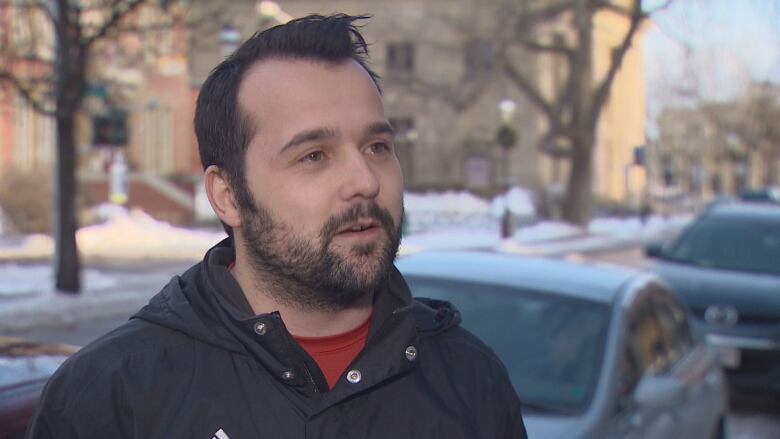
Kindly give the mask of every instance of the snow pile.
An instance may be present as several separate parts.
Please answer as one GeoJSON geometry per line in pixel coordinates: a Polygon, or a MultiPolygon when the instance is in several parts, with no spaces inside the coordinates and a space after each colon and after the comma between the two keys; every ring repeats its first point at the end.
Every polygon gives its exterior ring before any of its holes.
{"type": "MultiPolygon", "coordinates": [[[[177,228],[167,223],[156,220],[141,210],[134,209],[129,212],[123,208],[105,205],[96,210],[97,217],[105,219],[104,223],[81,228],[77,232],[76,237],[80,253],[86,257],[103,257],[133,259],[155,258],[160,259],[201,259],[206,250],[227,236],[221,231],[205,231],[177,228]]],[[[20,256],[29,259],[42,259],[52,256],[54,247],[53,240],[50,236],[37,234],[26,236],[14,245],[0,247],[0,259],[13,259],[20,256]]]]}
{"type": "Polygon", "coordinates": [[[399,249],[399,255],[403,255],[425,250],[430,249],[444,250],[453,249],[484,249],[491,248],[499,244],[501,241],[499,234],[496,230],[485,230],[463,229],[452,228],[445,231],[432,231],[413,234],[403,237],[401,245],[399,249]]]}
{"type": "Polygon", "coordinates": [[[497,226],[497,219],[491,215],[489,202],[467,192],[448,191],[443,193],[428,193],[422,194],[404,193],[404,202],[407,233],[417,233],[439,231],[446,229],[482,229],[495,230],[497,226]]]}
{"type": "Polygon", "coordinates": [[[86,256],[107,257],[119,255],[133,259],[150,257],[168,259],[201,259],[206,250],[227,236],[223,231],[215,232],[184,229],[172,226],[168,223],[156,220],[141,210],[135,209],[129,212],[121,208],[107,208],[99,213],[109,217],[105,223],[82,228],[77,233],[77,239],[80,251],[86,256]]]}
{"type": "Polygon", "coordinates": [[[408,233],[425,233],[432,232],[437,233],[446,230],[482,230],[497,231],[499,222],[507,209],[513,214],[520,224],[529,224],[536,220],[536,211],[534,206],[532,193],[526,189],[518,187],[512,187],[507,193],[500,195],[489,201],[480,198],[468,192],[460,192],[450,191],[442,193],[427,193],[423,194],[405,193],[404,199],[406,216],[406,228],[408,233]]]}
{"type": "Polygon", "coordinates": [[[490,204],[486,201],[468,192],[462,192],[449,191],[442,193],[428,193],[424,194],[404,193],[404,205],[407,212],[432,211],[444,212],[475,213],[480,214],[488,212],[490,204]]]}
{"type": "Polygon", "coordinates": [[[517,217],[526,219],[525,223],[530,219],[535,218],[536,212],[533,200],[533,194],[527,189],[516,187],[512,187],[506,194],[497,196],[493,200],[491,207],[491,211],[496,217],[500,217],[503,213],[507,209],[517,217]]]}

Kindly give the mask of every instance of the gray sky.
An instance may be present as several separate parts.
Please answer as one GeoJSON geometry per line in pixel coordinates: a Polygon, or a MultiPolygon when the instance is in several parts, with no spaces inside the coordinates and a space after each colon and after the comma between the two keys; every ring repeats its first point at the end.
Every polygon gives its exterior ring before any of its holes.
{"type": "Polygon", "coordinates": [[[653,25],[646,35],[645,44],[645,55],[648,99],[652,109],[667,101],[672,102],[683,93],[707,99],[728,99],[738,95],[750,80],[767,80],[780,83],[780,0],[675,0],[669,8],[658,12],[653,17],[653,25]]]}

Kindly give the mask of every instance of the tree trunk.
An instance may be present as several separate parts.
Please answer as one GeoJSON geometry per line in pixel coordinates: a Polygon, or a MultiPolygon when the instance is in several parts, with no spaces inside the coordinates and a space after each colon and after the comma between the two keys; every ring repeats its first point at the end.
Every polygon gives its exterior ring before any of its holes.
{"type": "Polygon", "coordinates": [[[57,290],[65,293],[76,294],[80,291],[80,264],[76,240],[76,234],[77,226],[75,204],[76,183],[75,176],[76,163],[75,144],[75,121],[73,115],[62,113],[57,118],[57,151],[55,198],[56,208],[55,241],[55,260],[56,286],[57,290]]]}
{"type": "Polygon", "coordinates": [[[86,60],[86,46],[81,43],[81,34],[79,26],[79,9],[70,7],[68,0],[57,0],[58,37],[57,42],[57,55],[55,63],[57,140],[56,175],[54,192],[55,196],[55,245],[54,266],[56,279],[55,284],[57,290],[69,294],[77,294],[80,289],[80,265],[76,239],[77,221],[75,204],[76,194],[76,178],[75,115],[80,107],[85,86],[86,60]]]}
{"type": "Polygon", "coordinates": [[[574,224],[581,225],[586,225],[590,218],[592,206],[592,140],[591,145],[575,144],[573,150],[573,154],[570,160],[570,172],[567,184],[567,189],[562,213],[564,221],[574,224]]]}

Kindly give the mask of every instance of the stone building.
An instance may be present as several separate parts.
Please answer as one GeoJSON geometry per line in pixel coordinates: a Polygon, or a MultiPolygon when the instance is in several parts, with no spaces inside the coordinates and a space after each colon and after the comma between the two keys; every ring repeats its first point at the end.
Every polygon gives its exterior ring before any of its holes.
{"type": "Polygon", "coordinates": [[[661,189],[673,188],[702,202],[706,202],[718,196],[736,195],[747,189],[780,185],[780,129],[776,128],[776,121],[780,114],[780,87],[770,84],[750,84],[742,96],[731,101],[705,102],[690,107],[670,107],[663,109],[659,117],[659,137],[653,144],[653,187],[661,189]]]}
{"type": "MultiPolygon", "coordinates": [[[[363,30],[370,47],[372,68],[381,75],[387,114],[399,134],[398,151],[408,190],[463,188],[485,194],[494,193],[512,185],[559,190],[564,186],[567,172],[566,163],[541,154],[536,146],[545,124],[526,97],[500,71],[495,50],[501,36],[501,2],[468,0],[284,0],[279,2],[275,12],[283,19],[314,13],[328,14],[336,11],[352,14],[370,14],[372,18],[363,30]],[[516,146],[503,150],[495,140],[502,120],[501,101],[511,101],[515,110],[508,121],[518,135],[516,146]]],[[[634,148],[644,143],[645,100],[640,31],[624,61],[599,124],[596,152],[594,191],[598,196],[623,201],[630,195],[627,190],[643,185],[643,175],[637,180],[632,168],[634,148]]],[[[236,0],[202,5],[194,14],[220,17],[210,31],[192,33],[190,64],[194,84],[201,82],[223,55],[219,35],[246,39],[256,30],[274,24],[274,3],[236,0]]],[[[599,13],[594,22],[593,79],[599,79],[606,72],[613,48],[625,32],[627,24],[625,18],[614,13],[599,13]]],[[[562,67],[541,57],[529,57],[521,63],[525,74],[535,79],[549,92],[556,86],[562,67]]]]}
{"type": "MultiPolygon", "coordinates": [[[[169,204],[191,212],[192,205],[184,200],[193,194],[201,172],[192,126],[195,99],[200,85],[213,67],[244,39],[282,19],[318,12],[325,14],[336,11],[374,16],[363,29],[370,46],[372,66],[381,76],[387,114],[397,131],[397,147],[408,190],[468,189],[489,196],[513,184],[559,195],[567,180],[567,163],[542,154],[537,146],[546,124],[532,104],[502,73],[496,56],[502,36],[500,0],[285,0],[277,3],[249,0],[225,0],[210,2],[193,2],[188,14],[189,27],[173,26],[154,8],[140,9],[134,18],[140,24],[154,23],[153,31],[109,40],[94,55],[93,63],[110,99],[98,93],[88,95],[81,116],[78,144],[81,180],[87,183],[106,180],[105,167],[113,151],[94,144],[92,121],[108,105],[127,113],[128,138],[123,150],[135,180],[168,195],[169,204]],[[500,148],[496,136],[504,119],[518,136],[513,148],[500,148]]],[[[634,147],[644,143],[644,100],[641,32],[636,38],[617,77],[599,125],[595,153],[593,190],[598,197],[624,201],[639,192],[643,179],[632,164],[634,147]]],[[[54,121],[33,111],[18,95],[6,88],[0,99],[0,169],[11,167],[51,169],[54,158],[54,121]]],[[[594,21],[593,80],[604,75],[614,46],[626,29],[625,17],[603,12],[594,21]]],[[[550,59],[511,52],[529,78],[534,78],[550,94],[563,74],[561,65],[550,59]]],[[[130,203],[143,206],[144,201],[132,196],[149,192],[131,187],[130,203]]],[[[87,188],[86,193],[96,193],[94,202],[104,197],[103,192],[87,188]]],[[[168,219],[187,214],[161,213],[157,216],[168,219]]],[[[564,20],[554,26],[567,27],[564,20]]]]}

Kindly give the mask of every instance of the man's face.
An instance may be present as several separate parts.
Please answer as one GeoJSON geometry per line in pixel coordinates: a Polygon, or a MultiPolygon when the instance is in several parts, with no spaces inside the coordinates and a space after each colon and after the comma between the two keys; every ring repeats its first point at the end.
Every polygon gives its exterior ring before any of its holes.
{"type": "Polygon", "coordinates": [[[375,290],[390,268],[399,244],[402,213],[402,177],[393,146],[393,135],[386,119],[378,91],[365,70],[353,61],[330,64],[306,60],[266,60],[254,65],[243,79],[239,92],[239,104],[254,122],[257,131],[247,150],[245,168],[247,187],[252,202],[241,206],[241,224],[235,235],[244,242],[257,282],[278,300],[307,309],[344,309],[375,290]]]}

